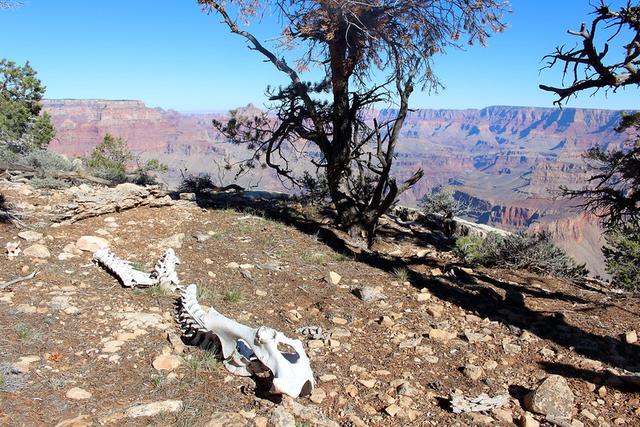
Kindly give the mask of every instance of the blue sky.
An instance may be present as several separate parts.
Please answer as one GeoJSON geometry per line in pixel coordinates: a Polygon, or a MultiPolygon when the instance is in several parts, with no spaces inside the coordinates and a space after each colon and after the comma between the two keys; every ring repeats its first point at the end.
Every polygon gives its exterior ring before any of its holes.
{"type": "MultiPolygon", "coordinates": [[[[30,61],[47,87],[47,98],[82,98],[139,99],[154,107],[170,108],[182,111],[218,111],[251,103],[262,104],[265,86],[287,82],[270,64],[265,64],[257,53],[248,50],[242,39],[227,32],[216,16],[202,14],[195,0],[112,0],[99,2],[82,0],[27,0],[19,10],[0,11],[0,56],[20,62],[30,61]]],[[[552,106],[553,96],[537,89],[539,83],[556,84],[560,81],[559,73],[551,71],[539,72],[542,57],[559,44],[575,45],[575,38],[566,34],[567,28],[578,29],[580,22],[589,20],[590,0],[511,0],[513,13],[505,17],[511,28],[489,39],[489,48],[472,47],[464,51],[453,50],[435,59],[435,70],[447,88],[438,94],[415,93],[410,104],[415,108],[478,108],[491,105],[552,106]]],[[[591,96],[585,93],[567,104],[573,107],[620,109],[640,109],[639,88],[629,88],[614,94],[591,96]]],[[[265,23],[252,29],[264,38],[277,34],[276,25],[265,23]]]]}

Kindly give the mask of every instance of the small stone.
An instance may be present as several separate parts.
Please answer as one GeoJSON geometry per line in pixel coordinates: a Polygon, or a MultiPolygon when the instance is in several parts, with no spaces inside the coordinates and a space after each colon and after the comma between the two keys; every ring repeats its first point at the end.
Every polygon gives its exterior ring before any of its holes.
{"type": "Polygon", "coordinates": [[[415,397],[419,395],[419,391],[409,383],[408,382],[404,382],[398,386],[397,389],[397,393],[402,396],[413,397],[415,397]]]}
{"type": "Polygon", "coordinates": [[[506,354],[512,355],[520,353],[522,349],[522,347],[516,344],[510,343],[503,343],[503,349],[506,354]]]}
{"type": "Polygon", "coordinates": [[[240,264],[236,262],[231,262],[226,265],[226,268],[235,269],[239,268],[240,264]]]}
{"type": "Polygon", "coordinates": [[[333,316],[331,320],[334,324],[341,325],[345,325],[349,322],[345,319],[340,317],[333,316]]]}
{"type": "Polygon", "coordinates": [[[378,301],[386,299],[386,296],[372,287],[362,286],[363,287],[358,287],[353,290],[353,294],[363,301],[366,302],[371,302],[378,301]]]}
{"type": "Polygon", "coordinates": [[[511,411],[506,409],[497,408],[493,410],[492,409],[492,413],[496,420],[497,420],[510,425],[513,423],[513,415],[511,411]]]}
{"type": "Polygon", "coordinates": [[[602,386],[598,388],[597,392],[599,397],[603,398],[606,397],[607,393],[607,388],[604,386],[602,386]]]}
{"type": "Polygon", "coordinates": [[[25,373],[29,372],[29,366],[30,364],[40,360],[40,356],[24,356],[20,358],[18,362],[14,364],[15,369],[21,373],[25,373]]]}
{"type": "Polygon", "coordinates": [[[592,413],[586,409],[582,410],[579,414],[590,421],[595,422],[597,419],[597,417],[592,413]]]}
{"type": "Polygon", "coordinates": [[[401,407],[396,404],[394,404],[387,406],[385,409],[385,411],[389,416],[394,417],[401,411],[401,407]]]}
{"type": "Polygon", "coordinates": [[[539,427],[540,423],[535,419],[531,413],[525,412],[525,414],[519,419],[519,423],[520,427],[539,427]]]}
{"type": "Polygon", "coordinates": [[[544,347],[538,352],[545,357],[550,358],[554,357],[556,354],[554,350],[544,347]]]}
{"type": "Polygon", "coordinates": [[[177,368],[181,365],[182,361],[179,356],[171,355],[160,355],[154,360],[152,364],[155,369],[159,371],[171,371],[177,368]]]}
{"type": "Polygon", "coordinates": [[[250,270],[255,268],[256,267],[252,264],[246,263],[242,264],[239,264],[238,268],[240,268],[242,270],[250,270]]]}
{"type": "Polygon", "coordinates": [[[324,341],[322,340],[309,340],[307,344],[308,348],[311,349],[316,349],[323,348],[324,346],[324,341]]]}
{"type": "Polygon", "coordinates": [[[56,424],[55,427],[89,427],[94,424],[89,416],[85,415],[80,415],[74,418],[64,420],[56,424]]]}
{"type": "Polygon", "coordinates": [[[414,348],[418,347],[421,343],[422,341],[422,337],[417,337],[400,342],[399,347],[401,349],[414,348]]]}
{"type": "Polygon", "coordinates": [[[48,258],[52,255],[49,250],[46,246],[39,244],[34,244],[23,251],[23,255],[33,258],[38,258],[43,259],[48,258]]]}
{"type": "Polygon", "coordinates": [[[186,237],[185,233],[178,233],[159,241],[159,245],[164,248],[170,248],[177,249],[181,248],[184,241],[186,237]]]}
{"type": "Polygon", "coordinates": [[[475,425],[490,425],[494,423],[494,421],[492,417],[478,413],[470,413],[469,416],[475,425]]]}
{"type": "Polygon", "coordinates": [[[205,425],[205,427],[244,427],[247,425],[247,421],[240,413],[226,412],[219,412],[213,414],[209,421],[205,425]]]}
{"type": "Polygon", "coordinates": [[[70,399],[77,400],[81,400],[88,399],[93,396],[92,395],[91,393],[81,388],[76,387],[72,388],[66,392],[66,397],[70,399]]]}
{"type": "Polygon", "coordinates": [[[330,270],[325,278],[326,282],[332,285],[338,285],[341,280],[342,276],[335,272],[331,271],[330,270]]]}
{"type": "Polygon", "coordinates": [[[387,316],[382,316],[378,321],[378,322],[381,326],[390,327],[394,326],[395,323],[391,317],[387,316]]]}
{"type": "Polygon", "coordinates": [[[524,405],[527,410],[544,415],[564,419],[570,419],[572,415],[572,411],[574,402],[574,396],[572,391],[569,387],[565,378],[558,375],[551,375],[544,380],[540,384],[536,389],[524,397],[524,405]]]}
{"type": "Polygon", "coordinates": [[[183,408],[183,402],[180,400],[168,400],[164,401],[160,401],[147,404],[142,404],[134,406],[126,410],[125,415],[130,418],[147,417],[155,416],[161,413],[173,413],[181,411],[183,408]]]}
{"type": "Polygon", "coordinates": [[[439,268],[433,268],[435,269],[431,269],[430,272],[431,276],[442,276],[443,274],[442,270],[439,268]]]}
{"type": "Polygon", "coordinates": [[[22,232],[18,233],[18,237],[22,239],[30,242],[34,242],[42,239],[43,238],[43,234],[36,232],[32,230],[27,230],[22,232]]]}
{"type": "Polygon", "coordinates": [[[321,382],[328,382],[333,381],[337,379],[337,376],[335,375],[330,374],[327,374],[320,376],[319,379],[321,382]]]}
{"type": "Polygon", "coordinates": [[[635,329],[624,334],[624,339],[627,344],[633,344],[637,342],[638,340],[637,331],[636,333],[635,329]]]}
{"type": "Polygon", "coordinates": [[[427,293],[420,293],[416,295],[416,301],[419,302],[425,302],[430,300],[431,298],[431,294],[427,293]]]}
{"type": "Polygon", "coordinates": [[[321,388],[315,388],[313,392],[310,397],[309,397],[312,402],[318,404],[322,403],[326,397],[327,396],[325,391],[321,388]]]}
{"type": "Polygon", "coordinates": [[[430,315],[435,318],[438,318],[442,316],[444,309],[444,307],[439,305],[431,304],[433,305],[429,305],[426,309],[426,312],[430,315]]]}
{"type": "Polygon", "coordinates": [[[481,378],[484,374],[484,372],[482,368],[478,366],[476,366],[472,364],[469,364],[464,367],[463,374],[470,379],[475,381],[481,378]]]}
{"type": "Polygon", "coordinates": [[[267,292],[263,291],[258,289],[258,290],[255,291],[256,296],[265,297],[269,294],[267,292]]]}
{"type": "Polygon", "coordinates": [[[278,406],[270,412],[269,417],[270,425],[274,427],[296,427],[296,423],[295,418],[292,414],[288,412],[281,407],[278,406]]]}
{"type": "Polygon", "coordinates": [[[358,380],[358,382],[367,388],[374,388],[377,382],[374,378],[373,380],[358,380]]]}
{"type": "Polygon", "coordinates": [[[445,342],[455,338],[457,334],[447,331],[440,329],[430,329],[429,333],[428,334],[429,338],[435,341],[440,342],[445,342]]]}
{"type": "Polygon", "coordinates": [[[210,234],[206,233],[197,232],[192,235],[194,239],[198,242],[206,242],[206,241],[211,239],[212,237],[210,234]]]}
{"type": "Polygon", "coordinates": [[[100,237],[87,235],[81,237],[76,241],[75,246],[79,250],[93,253],[97,251],[102,248],[108,247],[110,245],[106,239],[100,237]]]}
{"type": "Polygon", "coordinates": [[[191,192],[187,192],[185,193],[181,193],[179,194],[179,198],[180,200],[191,201],[195,201],[197,200],[196,193],[191,192]]]}

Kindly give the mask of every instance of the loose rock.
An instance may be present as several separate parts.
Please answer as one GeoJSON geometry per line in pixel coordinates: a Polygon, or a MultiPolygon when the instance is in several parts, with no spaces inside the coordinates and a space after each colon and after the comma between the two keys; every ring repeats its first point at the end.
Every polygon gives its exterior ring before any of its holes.
{"type": "Polygon", "coordinates": [[[558,375],[550,375],[533,391],[525,396],[524,402],[526,410],[555,418],[571,419],[574,400],[574,396],[572,391],[569,387],[565,378],[558,375]]]}

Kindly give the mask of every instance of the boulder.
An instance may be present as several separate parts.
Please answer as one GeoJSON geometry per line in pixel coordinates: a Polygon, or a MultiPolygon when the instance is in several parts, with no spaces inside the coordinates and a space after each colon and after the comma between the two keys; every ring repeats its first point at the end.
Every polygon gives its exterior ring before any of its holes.
{"type": "Polygon", "coordinates": [[[545,379],[531,392],[525,396],[524,405],[527,410],[550,417],[564,419],[571,419],[572,413],[574,402],[574,397],[573,393],[564,377],[557,375],[551,375],[545,379]]]}

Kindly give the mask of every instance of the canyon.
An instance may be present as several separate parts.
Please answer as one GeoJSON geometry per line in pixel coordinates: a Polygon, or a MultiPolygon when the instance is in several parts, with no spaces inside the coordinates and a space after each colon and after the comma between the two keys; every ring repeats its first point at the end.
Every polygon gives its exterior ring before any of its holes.
{"type": "MultiPolygon", "coordinates": [[[[600,248],[604,242],[597,218],[575,207],[576,202],[557,197],[560,185],[575,188],[584,185],[589,171],[582,156],[589,147],[617,148],[625,144],[628,136],[614,132],[621,112],[606,110],[493,106],[477,110],[414,110],[407,118],[397,152],[393,173],[400,179],[409,176],[418,168],[425,170],[425,177],[399,200],[404,205],[415,206],[420,198],[436,186],[448,186],[455,190],[455,197],[471,205],[473,220],[511,231],[548,231],[556,243],[589,268],[594,275],[606,275],[600,248]]],[[[142,159],[155,158],[169,166],[169,172],[161,178],[170,186],[176,186],[185,174],[210,173],[216,184],[224,185],[233,182],[234,173],[223,168],[225,163],[233,163],[252,156],[245,147],[229,143],[212,126],[212,119],[225,119],[222,113],[187,113],[148,107],[141,101],[119,100],[45,100],[43,109],[51,115],[57,134],[49,149],[70,156],[86,156],[109,133],[127,140],[132,151],[142,159]]],[[[288,191],[271,170],[258,168],[238,180],[240,185],[274,191],[288,191]]],[[[300,173],[311,168],[308,158],[319,154],[310,151],[296,161],[296,171],[300,173]]],[[[382,120],[394,113],[383,110],[372,113],[382,120]]]]}

